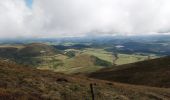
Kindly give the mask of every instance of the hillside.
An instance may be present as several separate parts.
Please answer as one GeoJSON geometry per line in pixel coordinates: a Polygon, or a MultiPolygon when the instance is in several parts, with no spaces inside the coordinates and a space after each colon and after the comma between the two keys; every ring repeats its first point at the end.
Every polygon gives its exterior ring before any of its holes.
{"type": "Polygon", "coordinates": [[[74,56],[76,57],[68,58],[62,61],[62,64],[55,67],[54,70],[57,72],[62,72],[71,74],[76,73],[87,73],[94,72],[102,68],[109,67],[113,66],[111,65],[113,64],[109,62],[98,58],[98,57],[87,54],[77,54],[79,55],[74,56]]]}
{"type": "Polygon", "coordinates": [[[139,86],[130,85],[122,84],[111,82],[92,79],[86,78],[87,77],[69,76],[63,74],[57,73],[56,73],[49,71],[43,71],[35,69],[29,67],[21,66],[11,62],[1,61],[0,62],[0,99],[3,100],[91,100],[92,96],[89,84],[93,84],[94,94],[95,100],[166,100],[170,99],[170,90],[168,89],[162,88],[158,88],[139,86]]]}
{"type": "Polygon", "coordinates": [[[101,69],[101,70],[96,72],[89,75],[89,77],[93,77],[94,78],[107,80],[111,81],[115,81],[120,82],[133,84],[144,85],[160,87],[165,87],[170,88],[170,57],[163,57],[165,58],[161,58],[145,61],[129,64],[119,66],[112,68],[101,69]]]}
{"type": "Polygon", "coordinates": [[[30,43],[32,44],[19,45],[19,47],[17,46],[1,46],[0,49],[0,58],[4,59],[8,59],[16,62],[20,64],[35,66],[36,66],[44,61],[42,59],[48,56],[52,56],[58,54],[62,54],[61,51],[60,51],[53,47],[53,46],[41,43],[30,43]]]}
{"type": "Polygon", "coordinates": [[[0,57],[3,58],[15,58],[17,55],[18,48],[12,47],[0,47],[0,57]]]}
{"type": "MultiPolygon", "coordinates": [[[[54,46],[41,43],[33,43],[29,44],[24,44],[19,46],[21,47],[15,46],[9,46],[11,45],[1,46],[0,49],[0,58],[11,60],[19,64],[32,66],[38,68],[38,69],[49,70],[53,70],[57,72],[69,73],[69,74],[82,72],[83,73],[87,72],[85,73],[93,72],[102,68],[112,66],[111,62],[107,61],[93,55],[88,54],[84,54],[80,51],[82,50],[71,49],[65,50],[59,50],[54,46]]],[[[80,45],[75,45],[78,46],[80,45]]]]}
{"type": "Polygon", "coordinates": [[[42,55],[53,55],[58,53],[62,53],[60,52],[55,48],[52,46],[40,43],[32,43],[30,44],[20,45],[23,46],[19,48],[16,46],[17,47],[13,46],[1,46],[0,49],[0,56],[5,58],[9,58],[10,60],[10,58],[29,57],[34,57],[42,55]]]}
{"type": "Polygon", "coordinates": [[[40,43],[33,43],[29,44],[25,45],[26,46],[18,51],[19,56],[34,57],[42,55],[47,55],[45,56],[49,55],[53,55],[59,53],[60,53],[57,49],[52,46],[40,43]]]}

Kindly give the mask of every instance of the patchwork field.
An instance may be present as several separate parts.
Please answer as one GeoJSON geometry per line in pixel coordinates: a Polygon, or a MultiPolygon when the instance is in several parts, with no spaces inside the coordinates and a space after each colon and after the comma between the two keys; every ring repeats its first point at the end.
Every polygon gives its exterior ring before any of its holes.
{"type": "MultiPolygon", "coordinates": [[[[136,54],[128,54],[118,53],[118,58],[115,62],[116,65],[121,65],[125,64],[132,63],[145,60],[148,60],[148,56],[144,55],[136,54]]],[[[83,50],[83,53],[87,53],[88,54],[93,55],[100,58],[101,59],[105,60],[109,62],[113,63],[113,59],[114,57],[111,52],[108,52],[103,49],[95,49],[89,48],[91,49],[87,49],[83,50]]],[[[150,59],[153,59],[158,57],[158,56],[151,54],[150,55],[150,59]]]]}
{"type": "Polygon", "coordinates": [[[118,54],[118,58],[115,63],[117,64],[115,65],[121,65],[125,64],[132,63],[140,61],[142,61],[150,59],[154,59],[158,57],[159,56],[154,55],[150,56],[150,58],[148,58],[148,56],[141,55],[137,54],[118,54]]]}
{"type": "Polygon", "coordinates": [[[70,58],[64,55],[59,55],[52,58],[54,59],[50,59],[53,57],[47,57],[42,60],[47,60],[42,62],[44,62],[44,63],[40,65],[38,65],[38,68],[41,69],[47,69],[52,70],[57,72],[72,73],[87,72],[85,73],[92,72],[93,72],[105,67],[111,67],[112,64],[111,63],[100,59],[94,56],[93,56],[86,54],[80,54],[74,57],[70,58]],[[102,62],[104,63],[101,63],[102,62]]]}
{"type": "MultiPolygon", "coordinates": [[[[114,52],[112,52],[106,51],[104,47],[97,48],[89,46],[83,44],[79,44],[71,45],[69,42],[67,45],[69,44],[69,46],[62,45],[58,46],[49,45],[41,43],[31,43],[33,44],[17,45],[13,45],[15,46],[9,45],[2,45],[0,49],[0,57],[4,58],[5,59],[9,59],[15,61],[20,64],[32,66],[42,70],[52,70],[56,72],[60,72],[69,74],[76,73],[87,73],[94,72],[101,69],[102,68],[113,67],[120,65],[137,62],[140,61],[147,60],[149,56],[134,53],[134,54],[117,53],[117,59],[115,59],[115,57],[114,52]],[[64,50],[60,50],[63,49],[64,47],[64,50]]],[[[150,59],[156,58],[157,56],[149,54],[151,55],[149,58],[150,59]]]]}
{"type": "MultiPolygon", "coordinates": [[[[87,48],[89,49],[80,50],[68,49],[70,50],[65,50],[66,52],[71,51],[76,51],[74,57],[69,57],[66,55],[60,54],[53,56],[44,56],[38,57],[44,62],[37,66],[38,68],[39,69],[46,70],[46,69],[55,71],[56,72],[61,72],[69,74],[74,73],[87,73],[94,72],[101,69],[101,68],[112,67],[113,63],[113,56],[111,52],[108,52],[102,49],[97,49],[87,48]],[[96,65],[94,59],[93,61],[93,56],[99,58],[99,59],[104,61],[106,64],[107,65],[96,65]],[[107,63],[111,64],[109,66],[107,63]]],[[[115,62],[116,65],[120,65],[137,62],[140,61],[148,60],[148,56],[146,56],[138,54],[118,54],[118,58],[115,62]]],[[[151,54],[150,59],[153,59],[157,57],[158,56],[152,55],[151,54]]]]}

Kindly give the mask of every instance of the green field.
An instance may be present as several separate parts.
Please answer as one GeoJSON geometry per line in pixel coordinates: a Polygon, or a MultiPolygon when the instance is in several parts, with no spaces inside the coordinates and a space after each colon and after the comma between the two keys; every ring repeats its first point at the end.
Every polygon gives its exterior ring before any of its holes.
{"type": "MultiPolygon", "coordinates": [[[[65,55],[61,54],[56,55],[52,56],[41,56],[36,58],[43,60],[41,61],[44,63],[39,64],[38,67],[40,69],[47,70],[45,69],[52,70],[57,72],[70,73],[89,72],[93,72],[98,70],[104,67],[105,66],[99,66],[95,65],[91,58],[90,59],[90,55],[92,55],[99,58],[100,59],[109,62],[113,64],[113,56],[111,52],[108,52],[103,49],[96,49],[88,48],[90,49],[78,50],[72,50],[74,49],[64,50],[67,52],[71,50],[74,51],[76,51],[75,57],[69,57],[65,55]]],[[[118,59],[115,62],[116,65],[120,65],[137,62],[140,61],[147,60],[148,58],[148,56],[146,56],[138,54],[123,54],[119,53],[118,55],[118,59]]],[[[152,55],[151,55],[150,59],[156,58],[158,56],[152,55]]]]}
{"type": "Polygon", "coordinates": [[[62,55],[55,55],[54,57],[50,56],[41,58],[43,61],[43,63],[37,66],[39,68],[37,69],[48,70],[52,70],[56,72],[71,73],[88,72],[93,72],[97,70],[98,70],[104,66],[99,66],[95,65],[93,61],[91,60],[90,55],[84,54],[80,54],[82,55],[76,55],[78,56],[71,58],[66,57],[68,56],[62,55]]]}
{"type": "Polygon", "coordinates": [[[102,49],[97,49],[89,48],[91,49],[87,49],[83,50],[83,53],[93,55],[100,58],[101,59],[108,61],[112,63],[113,62],[113,58],[112,53],[106,51],[102,49]]]}
{"type": "MultiPolygon", "coordinates": [[[[148,60],[148,56],[145,56],[137,54],[118,54],[119,59],[117,59],[115,63],[117,64],[115,65],[121,65],[125,64],[132,63],[140,61],[148,60]]],[[[153,57],[152,55],[150,59],[153,59],[157,57],[158,56],[153,55],[153,57]]]]}
{"type": "MultiPolygon", "coordinates": [[[[85,73],[97,71],[102,68],[111,67],[113,67],[113,65],[119,65],[131,63],[141,61],[149,59],[147,58],[149,57],[144,55],[138,54],[126,54],[118,53],[118,59],[114,61],[113,60],[114,56],[112,52],[109,52],[104,49],[106,48],[94,48],[74,49],[73,48],[64,50],[57,50],[54,48],[52,46],[40,43],[34,43],[26,46],[22,45],[15,45],[15,49],[16,48],[20,49],[17,51],[14,50],[11,54],[18,54],[18,51],[21,56],[22,57],[16,58],[17,63],[31,66],[35,67],[39,69],[46,70],[52,70],[57,72],[70,73],[79,73],[87,72],[85,73]],[[43,54],[39,54],[40,51],[47,51],[47,53],[42,55],[43,54]],[[26,54],[27,55],[22,55],[22,54],[26,54]],[[30,56],[33,55],[35,56],[30,56]]],[[[10,50],[12,51],[14,46],[3,45],[1,48],[11,48],[10,50]]],[[[149,58],[155,58],[157,57],[153,55],[149,58]]],[[[71,45],[71,43],[68,43],[64,45],[71,45]]],[[[3,49],[0,51],[4,51],[3,49]]]]}
{"type": "MultiPolygon", "coordinates": [[[[118,53],[118,58],[115,62],[116,65],[121,65],[125,64],[132,63],[140,61],[147,60],[148,58],[148,56],[137,54],[126,54],[118,53]]],[[[87,53],[88,54],[93,55],[100,58],[101,59],[108,61],[112,63],[113,63],[113,56],[111,52],[108,52],[103,49],[95,49],[89,48],[91,49],[87,49],[83,50],[83,53],[87,53]]],[[[158,56],[151,54],[149,55],[151,56],[150,59],[152,59],[157,58],[158,56]]]]}

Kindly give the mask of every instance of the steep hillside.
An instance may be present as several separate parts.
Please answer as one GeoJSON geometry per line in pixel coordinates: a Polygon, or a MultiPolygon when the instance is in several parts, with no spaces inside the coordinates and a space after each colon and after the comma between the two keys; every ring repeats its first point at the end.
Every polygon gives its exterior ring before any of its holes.
{"type": "Polygon", "coordinates": [[[112,68],[101,69],[100,71],[90,74],[89,77],[90,77],[107,80],[111,81],[115,81],[120,82],[134,84],[144,85],[153,86],[162,87],[166,87],[170,88],[170,57],[163,57],[165,58],[160,58],[151,60],[134,63],[125,65],[119,66],[112,68]]]}
{"type": "Polygon", "coordinates": [[[42,71],[28,67],[21,66],[14,63],[2,61],[0,61],[0,100],[92,100],[92,93],[90,89],[90,84],[93,84],[94,96],[95,100],[169,100],[170,98],[170,91],[169,89],[161,88],[154,88],[141,86],[137,86],[122,84],[115,83],[111,82],[92,79],[91,79],[84,77],[69,76],[62,74],[56,73],[49,71],[42,71]]]}

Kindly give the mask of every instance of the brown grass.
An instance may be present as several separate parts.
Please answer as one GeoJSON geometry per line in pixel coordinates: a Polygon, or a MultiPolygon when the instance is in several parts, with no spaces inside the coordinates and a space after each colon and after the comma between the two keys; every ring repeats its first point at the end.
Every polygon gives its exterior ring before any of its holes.
{"type": "Polygon", "coordinates": [[[111,81],[115,81],[120,82],[134,84],[143,85],[159,87],[163,87],[170,88],[170,57],[166,57],[164,58],[160,58],[147,61],[137,62],[138,63],[128,64],[124,65],[115,67],[114,68],[102,69],[100,71],[93,73],[90,75],[88,76],[95,78],[107,80],[111,81]]]}
{"type": "Polygon", "coordinates": [[[91,100],[91,94],[89,84],[93,83],[94,91],[95,96],[96,100],[152,100],[166,100],[170,99],[170,89],[160,88],[146,87],[142,86],[138,86],[123,84],[112,82],[99,80],[95,79],[91,79],[86,77],[78,76],[72,75],[74,76],[70,76],[59,73],[55,73],[51,71],[43,71],[31,68],[24,66],[16,65],[15,63],[9,62],[0,61],[0,100],[50,100],[91,100]]]}

